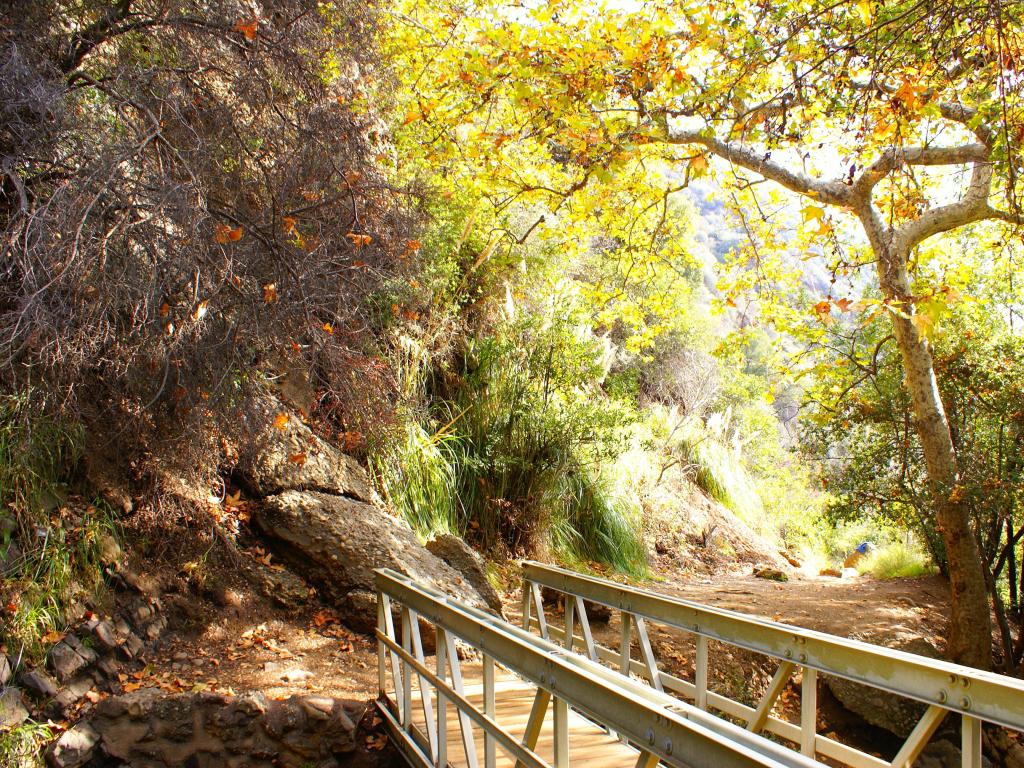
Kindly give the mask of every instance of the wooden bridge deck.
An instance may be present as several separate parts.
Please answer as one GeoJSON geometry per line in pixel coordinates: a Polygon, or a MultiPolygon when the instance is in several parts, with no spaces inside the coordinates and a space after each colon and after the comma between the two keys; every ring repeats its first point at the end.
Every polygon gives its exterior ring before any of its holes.
{"type": "MultiPolygon", "coordinates": [[[[636,765],[638,752],[607,733],[608,732],[570,708],[568,725],[569,735],[569,756],[572,765],[590,768],[632,768],[636,765]]],[[[536,686],[523,680],[500,666],[495,667],[495,720],[521,743],[525,733],[529,716],[537,690],[536,686]]],[[[451,766],[462,768],[467,766],[462,740],[461,730],[456,708],[449,704],[447,716],[447,731],[448,759],[451,766]]],[[[476,707],[483,709],[483,672],[481,664],[464,662],[462,667],[466,696],[476,707]]],[[[549,706],[535,751],[540,757],[554,764],[554,745],[553,706],[549,706]]],[[[413,697],[413,721],[421,732],[425,732],[425,721],[417,680],[414,674],[413,697]]],[[[480,765],[484,766],[484,737],[482,729],[473,724],[472,728],[480,765]]],[[[495,768],[514,768],[515,761],[497,744],[495,768]]],[[[438,703],[434,700],[435,716],[438,703]]]]}

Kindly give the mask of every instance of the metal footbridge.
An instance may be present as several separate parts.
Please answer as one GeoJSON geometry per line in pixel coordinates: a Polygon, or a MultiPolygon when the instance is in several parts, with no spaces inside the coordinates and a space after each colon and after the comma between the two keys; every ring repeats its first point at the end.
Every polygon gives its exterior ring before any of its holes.
{"type": "Polygon", "coordinates": [[[852,768],[910,768],[947,717],[959,718],[963,768],[982,768],[982,725],[988,723],[1024,732],[1024,681],[687,601],[531,561],[523,566],[522,627],[465,604],[392,570],[377,570],[379,710],[394,742],[411,766],[441,768],[566,768],[571,764],[590,768],[676,766],[699,768],[848,766],[852,768]],[[921,718],[892,760],[848,745],[818,732],[817,682],[823,672],[921,703],[921,718]],[[778,667],[767,690],[754,707],[729,698],[709,687],[709,643],[719,643],[770,657],[778,667]],[[650,625],[675,628],[693,636],[692,679],[683,679],[661,670],[649,637],[650,625]],[[593,602],[618,612],[619,640],[617,649],[595,642],[585,607],[593,602]],[[772,711],[794,678],[800,679],[800,718],[793,723],[772,711]],[[545,615],[542,589],[559,592],[565,606],[561,617],[545,615]]]}

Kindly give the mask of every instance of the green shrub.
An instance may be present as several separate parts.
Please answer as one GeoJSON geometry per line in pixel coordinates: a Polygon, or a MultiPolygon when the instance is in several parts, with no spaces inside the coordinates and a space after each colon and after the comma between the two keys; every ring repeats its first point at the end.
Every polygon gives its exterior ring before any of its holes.
{"type": "Polygon", "coordinates": [[[0,395],[0,509],[13,510],[23,533],[28,534],[36,524],[45,521],[47,504],[51,504],[62,491],[80,457],[81,432],[78,428],[55,419],[39,415],[41,405],[32,401],[30,391],[11,395],[0,395]]]}
{"type": "Polygon", "coordinates": [[[373,462],[382,490],[424,539],[442,531],[461,535],[488,551],[498,547],[512,553],[534,555],[548,547],[564,562],[595,562],[632,574],[645,570],[644,550],[630,510],[611,493],[594,468],[607,459],[610,464],[624,444],[619,432],[630,416],[595,385],[604,376],[601,345],[565,322],[542,322],[533,317],[520,324],[501,325],[494,334],[467,341],[452,370],[436,372],[424,388],[431,399],[431,419],[413,420],[373,462]]]}
{"type": "Polygon", "coordinates": [[[33,533],[34,540],[8,538],[0,544],[0,552],[17,553],[6,564],[4,584],[8,606],[0,623],[0,638],[11,648],[34,660],[41,659],[49,643],[45,637],[52,632],[60,632],[67,628],[69,606],[83,598],[96,596],[103,586],[101,553],[116,540],[116,528],[112,512],[102,501],[76,511],[63,507],[45,527],[40,525],[33,533]]]}
{"type": "Polygon", "coordinates": [[[919,548],[898,542],[894,542],[877,549],[857,563],[857,570],[862,574],[868,573],[876,579],[909,578],[927,575],[937,571],[928,556],[919,548]]]}
{"type": "Polygon", "coordinates": [[[42,755],[42,746],[53,738],[54,734],[49,726],[31,721],[26,722],[0,734],[0,765],[7,766],[11,768],[32,768],[41,767],[45,764],[42,755]]]}

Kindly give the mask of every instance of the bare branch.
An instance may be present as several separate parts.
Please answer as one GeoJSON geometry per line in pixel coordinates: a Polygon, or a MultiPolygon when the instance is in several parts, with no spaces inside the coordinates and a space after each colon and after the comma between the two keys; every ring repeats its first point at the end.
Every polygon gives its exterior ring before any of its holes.
{"type": "Polygon", "coordinates": [[[781,164],[770,159],[767,153],[758,151],[750,147],[718,139],[695,130],[668,129],[662,140],[676,145],[702,145],[714,154],[732,163],[757,173],[793,191],[833,205],[848,206],[852,200],[851,188],[839,180],[823,180],[792,170],[781,164]]]}
{"type": "Polygon", "coordinates": [[[852,186],[858,195],[867,194],[882,179],[889,174],[907,165],[931,166],[956,165],[984,162],[990,158],[989,149],[982,142],[951,147],[888,147],[873,164],[863,171],[852,186]]]}
{"type": "Polygon", "coordinates": [[[991,188],[993,171],[991,162],[978,162],[973,165],[971,182],[963,199],[958,202],[929,209],[918,218],[902,225],[895,231],[895,242],[900,252],[907,253],[927,238],[956,228],[987,219],[995,218],[995,210],[990,206],[988,201],[991,188]]]}

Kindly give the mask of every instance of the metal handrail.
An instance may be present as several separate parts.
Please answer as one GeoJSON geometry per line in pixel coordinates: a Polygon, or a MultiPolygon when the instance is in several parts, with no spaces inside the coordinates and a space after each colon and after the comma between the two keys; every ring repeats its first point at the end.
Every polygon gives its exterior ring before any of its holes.
{"type": "MultiPolygon", "coordinates": [[[[438,591],[388,569],[376,570],[375,582],[380,602],[378,636],[382,698],[386,698],[384,655],[392,654],[396,680],[400,679],[399,664],[415,669],[420,676],[421,693],[424,679],[422,653],[412,653],[419,641],[411,638],[410,628],[418,634],[418,619],[427,620],[439,629],[438,651],[455,636],[538,687],[538,701],[544,695],[556,702],[556,730],[566,728],[564,713],[559,726],[559,707],[569,706],[620,735],[641,752],[637,765],[652,765],[659,760],[669,765],[715,768],[722,766],[763,766],[767,768],[814,768],[822,765],[777,744],[582,657],[485,612],[463,604],[438,591]],[[399,646],[390,613],[392,599],[403,607],[403,642],[399,646]]],[[[405,723],[409,725],[408,708],[411,704],[410,671],[403,675],[407,683],[396,685],[396,695],[405,700],[405,723]]],[[[454,690],[437,687],[437,693],[463,708],[459,680],[454,690]]],[[[496,726],[490,717],[471,718],[487,732],[496,726]]],[[[568,764],[559,759],[557,746],[566,736],[556,734],[556,764],[568,764]]],[[[524,745],[532,750],[535,744],[524,745]]]]}
{"type": "Polygon", "coordinates": [[[525,580],[660,623],[803,666],[1017,730],[1024,730],[1024,681],[944,661],[755,617],[641,589],[535,562],[527,562],[522,566],[525,580]]]}
{"type": "Polygon", "coordinates": [[[715,710],[746,723],[751,732],[767,731],[797,745],[802,755],[828,757],[852,768],[909,768],[951,711],[961,713],[961,751],[963,768],[981,768],[982,724],[988,722],[1020,730],[1024,724],[1024,682],[980,670],[750,616],[689,601],[534,562],[523,564],[523,627],[537,627],[542,637],[561,640],[568,650],[581,646],[590,659],[610,663],[626,676],[636,673],[658,691],[669,690],[688,698],[701,710],[715,710]],[[928,704],[924,712],[892,761],[884,760],[817,732],[817,679],[820,671],[928,704]],[[772,681],[754,708],[709,689],[709,640],[715,640],[777,659],[779,664],[772,681]],[[694,680],[690,682],[660,670],[645,626],[647,621],[678,628],[695,636],[694,680]],[[586,600],[621,611],[620,648],[617,652],[595,642],[587,620],[586,600]],[[772,715],[772,709],[792,677],[802,668],[799,724],[772,715]],[[565,593],[565,629],[549,625],[544,614],[542,586],[565,593]],[[635,628],[642,659],[631,659],[632,635],[635,628]],[[583,637],[574,632],[578,621],[583,637]]]}

